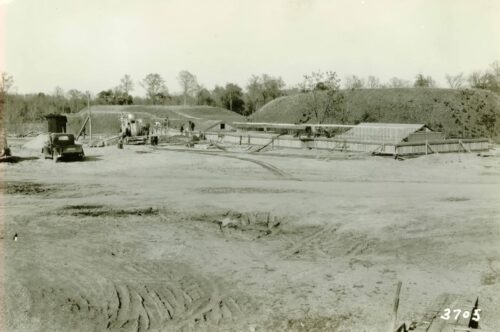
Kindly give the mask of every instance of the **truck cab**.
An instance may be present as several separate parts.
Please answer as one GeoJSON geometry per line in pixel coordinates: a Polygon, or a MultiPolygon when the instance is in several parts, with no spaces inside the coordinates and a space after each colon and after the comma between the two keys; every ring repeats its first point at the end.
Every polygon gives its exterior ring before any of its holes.
{"type": "Polygon", "coordinates": [[[63,159],[83,160],[85,155],[82,146],[79,144],[75,144],[75,139],[73,134],[59,133],[53,133],[49,135],[49,140],[47,141],[42,149],[42,153],[45,158],[53,159],[56,162],[63,159]]]}

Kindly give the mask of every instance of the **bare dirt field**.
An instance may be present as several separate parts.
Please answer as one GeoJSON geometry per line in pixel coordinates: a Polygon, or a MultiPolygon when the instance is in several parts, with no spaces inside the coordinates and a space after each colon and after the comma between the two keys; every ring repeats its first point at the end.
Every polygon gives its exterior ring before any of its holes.
{"type": "Polygon", "coordinates": [[[484,331],[500,331],[500,154],[485,159],[472,154],[429,155],[403,161],[355,154],[279,151],[256,154],[245,154],[178,149],[172,147],[126,146],[122,151],[114,147],[86,149],[86,162],[55,162],[28,157],[37,155],[37,151],[12,150],[23,158],[19,163],[1,165],[3,177],[3,230],[0,241],[5,253],[3,275],[6,301],[5,328],[10,331],[387,331],[397,282],[403,281],[398,321],[419,319],[445,296],[455,294],[475,299],[478,295],[482,311],[480,325],[484,331]]]}

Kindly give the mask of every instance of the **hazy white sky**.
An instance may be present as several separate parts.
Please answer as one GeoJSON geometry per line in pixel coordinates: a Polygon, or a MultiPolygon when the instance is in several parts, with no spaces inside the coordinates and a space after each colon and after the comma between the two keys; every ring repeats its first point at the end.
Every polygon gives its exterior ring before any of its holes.
{"type": "Polygon", "coordinates": [[[396,76],[411,80],[418,73],[431,75],[444,86],[444,74],[484,69],[495,60],[500,60],[500,1],[494,0],[127,0],[0,0],[0,45],[3,53],[0,57],[0,67],[13,75],[18,92],[52,92],[55,86],[96,92],[116,86],[123,75],[129,73],[136,82],[134,95],[143,95],[143,90],[137,82],[150,72],[157,72],[164,77],[171,92],[180,90],[176,78],[179,71],[186,69],[197,75],[199,82],[209,88],[231,81],[245,87],[250,75],[265,73],[282,77],[289,86],[299,83],[303,75],[314,70],[336,70],[342,78],[350,73],[360,76],[376,75],[383,80],[396,76]]]}

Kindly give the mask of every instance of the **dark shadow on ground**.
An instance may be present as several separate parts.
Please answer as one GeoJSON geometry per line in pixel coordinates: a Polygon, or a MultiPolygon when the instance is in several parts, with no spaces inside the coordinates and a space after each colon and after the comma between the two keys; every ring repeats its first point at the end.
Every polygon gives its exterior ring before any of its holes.
{"type": "Polygon", "coordinates": [[[11,156],[3,158],[2,159],[1,157],[0,162],[15,163],[21,162],[24,161],[37,160],[41,158],[39,157],[34,156],[26,157],[11,156]]]}
{"type": "Polygon", "coordinates": [[[85,156],[84,160],[82,161],[85,162],[93,162],[102,160],[102,155],[98,155],[94,156],[85,156]]]}
{"type": "Polygon", "coordinates": [[[82,162],[93,162],[102,160],[102,155],[98,155],[96,156],[85,156],[83,160],[68,158],[58,159],[57,163],[63,163],[82,162]]]}

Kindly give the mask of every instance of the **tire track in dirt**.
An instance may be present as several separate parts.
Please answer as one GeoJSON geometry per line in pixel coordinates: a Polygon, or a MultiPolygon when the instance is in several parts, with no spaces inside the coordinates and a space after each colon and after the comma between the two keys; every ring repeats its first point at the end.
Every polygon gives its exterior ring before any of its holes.
{"type": "Polygon", "coordinates": [[[143,286],[128,285],[116,286],[116,294],[120,304],[117,309],[117,318],[113,321],[111,316],[108,326],[112,330],[116,328],[121,329],[129,327],[133,330],[139,331],[156,330],[174,330],[193,331],[202,325],[216,326],[224,320],[229,321],[231,317],[240,315],[240,309],[228,309],[225,314],[217,314],[218,308],[234,301],[230,298],[221,296],[215,284],[208,279],[186,276],[179,280],[170,280],[161,284],[147,284],[143,286]]]}
{"type": "Polygon", "coordinates": [[[208,290],[209,294],[208,299],[205,297],[198,297],[199,294],[196,292],[193,294],[193,290],[197,291],[199,285],[195,283],[190,285],[190,287],[186,288],[183,293],[184,297],[188,297],[190,302],[196,301],[199,305],[192,306],[186,311],[182,317],[174,321],[172,325],[164,325],[164,327],[173,327],[175,331],[186,326],[193,322],[197,322],[204,316],[206,321],[206,313],[214,309],[218,303],[219,299],[219,294],[218,290],[213,283],[206,282],[209,284],[208,290]],[[191,293],[195,296],[191,296],[191,293]]]}
{"type": "Polygon", "coordinates": [[[281,254],[284,259],[300,259],[304,258],[317,260],[318,259],[330,259],[335,257],[348,256],[360,256],[372,252],[379,243],[379,240],[369,238],[365,235],[354,234],[351,232],[338,233],[339,225],[333,224],[322,227],[313,233],[298,240],[290,242],[295,244],[284,249],[281,254]]]}
{"type": "Polygon", "coordinates": [[[298,180],[294,178],[291,175],[271,164],[263,161],[250,158],[220,154],[217,155],[229,158],[237,159],[254,163],[268,170],[277,176],[280,177],[287,179],[294,180],[298,180]]]}
{"type": "Polygon", "coordinates": [[[262,161],[251,158],[238,156],[234,155],[230,155],[229,153],[225,153],[205,151],[201,151],[186,149],[177,149],[159,148],[155,148],[159,150],[161,149],[169,151],[178,152],[185,152],[203,154],[207,155],[211,155],[228,158],[236,159],[253,163],[258,165],[269,171],[278,177],[290,180],[299,181],[301,180],[294,177],[290,174],[267,162],[262,161]]]}
{"type": "MultiPolygon", "coordinates": [[[[217,331],[228,325],[234,326],[246,319],[246,314],[259,310],[245,294],[233,291],[220,279],[202,275],[188,265],[168,260],[149,260],[134,256],[133,251],[122,250],[128,243],[120,243],[94,246],[90,253],[86,247],[71,247],[72,240],[65,239],[59,242],[41,240],[45,245],[35,244],[16,247],[15,262],[24,271],[28,266],[31,272],[15,273],[23,278],[15,281],[28,295],[28,299],[13,311],[22,310],[31,322],[39,321],[42,330],[72,330],[127,331],[199,331],[217,331]]],[[[250,223],[256,227],[256,235],[283,222],[268,213],[250,214],[230,213],[241,228],[250,223]]],[[[81,212],[93,211],[93,206],[81,206],[74,208],[62,207],[63,216],[73,213],[75,209],[81,212]]],[[[95,218],[109,217],[105,206],[99,206],[98,213],[88,214],[88,222],[95,218]]],[[[226,214],[221,212],[213,216],[214,220],[226,214]]],[[[121,213],[120,218],[128,217],[130,213],[121,213]]],[[[147,214],[144,219],[157,219],[147,214]]],[[[161,219],[167,217],[158,212],[161,219]]],[[[112,213],[110,218],[117,217],[112,213]]]]}
{"type": "Polygon", "coordinates": [[[334,237],[336,231],[338,227],[337,225],[328,225],[321,228],[317,231],[310,235],[303,238],[297,243],[290,248],[285,249],[282,254],[284,259],[290,259],[297,255],[303,253],[307,253],[312,256],[319,258],[327,258],[328,254],[321,249],[324,243],[329,238],[334,237]]]}
{"type": "MultiPolygon", "coordinates": [[[[215,331],[219,325],[234,322],[234,318],[241,318],[244,311],[238,303],[240,295],[236,297],[221,294],[216,283],[185,266],[173,263],[148,263],[125,264],[128,268],[119,268],[113,264],[106,267],[111,271],[122,271],[115,277],[109,272],[100,274],[86,265],[81,265],[71,269],[63,269],[55,262],[45,262],[37,267],[39,275],[30,277],[35,279],[19,281],[28,292],[30,300],[28,317],[40,319],[43,327],[60,326],[64,329],[72,324],[77,328],[90,330],[131,331],[167,331],[174,330],[191,331],[204,330],[211,326],[215,331]]],[[[246,295],[241,295],[243,299],[247,299],[246,295]]]]}

